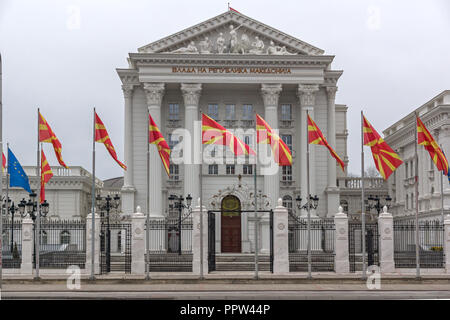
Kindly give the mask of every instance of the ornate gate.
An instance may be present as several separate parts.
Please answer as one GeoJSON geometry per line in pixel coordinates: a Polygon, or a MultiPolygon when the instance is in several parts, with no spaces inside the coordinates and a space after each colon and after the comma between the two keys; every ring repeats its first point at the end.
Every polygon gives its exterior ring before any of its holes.
{"type": "MultiPolygon", "coordinates": [[[[361,222],[353,223],[355,222],[349,222],[349,254],[350,272],[362,271],[362,226],[361,222]]],[[[367,266],[375,265],[379,265],[379,257],[378,242],[379,236],[377,223],[365,223],[365,230],[366,258],[367,266]]]]}
{"type": "MultiPolygon", "coordinates": [[[[209,272],[216,271],[216,252],[215,247],[216,243],[215,214],[218,213],[222,213],[222,210],[209,210],[208,213],[208,268],[209,272]]],[[[269,251],[270,249],[269,258],[269,269],[273,274],[273,253],[274,249],[273,242],[273,210],[258,210],[257,214],[269,213],[269,220],[270,236],[269,251]]],[[[250,214],[256,212],[253,210],[239,210],[240,214],[250,214]]],[[[228,213],[233,210],[227,210],[228,213]]],[[[257,219],[255,218],[251,218],[252,220],[257,219]]]]}
{"type": "Polygon", "coordinates": [[[127,222],[118,222],[110,223],[105,219],[102,218],[100,237],[100,268],[101,274],[112,272],[120,272],[131,273],[131,254],[132,246],[131,247],[132,232],[131,223],[127,222]],[[112,244],[116,245],[112,249],[112,244]],[[119,240],[120,244],[116,241],[119,240]]]}

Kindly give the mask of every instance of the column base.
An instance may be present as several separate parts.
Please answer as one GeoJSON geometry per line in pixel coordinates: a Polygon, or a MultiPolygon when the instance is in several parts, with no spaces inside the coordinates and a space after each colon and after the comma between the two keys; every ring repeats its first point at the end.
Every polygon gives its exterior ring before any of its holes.
{"type": "Polygon", "coordinates": [[[342,274],[349,273],[350,267],[348,259],[347,260],[337,261],[335,261],[335,272],[338,274],[342,274]]]}
{"type": "Polygon", "coordinates": [[[333,217],[334,215],[338,210],[340,203],[340,192],[338,187],[327,187],[325,191],[325,192],[327,196],[327,217],[333,217]]]}
{"type": "Polygon", "coordinates": [[[134,198],[136,190],[134,187],[130,186],[123,186],[121,190],[122,204],[122,212],[127,215],[132,215],[135,211],[135,203],[134,198]]]}

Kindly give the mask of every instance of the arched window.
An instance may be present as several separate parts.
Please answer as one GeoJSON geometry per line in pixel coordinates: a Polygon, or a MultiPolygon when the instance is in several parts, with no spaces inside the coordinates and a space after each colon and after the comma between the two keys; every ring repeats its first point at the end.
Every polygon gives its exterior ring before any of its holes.
{"type": "Polygon", "coordinates": [[[285,195],[282,199],[282,203],[284,207],[288,209],[290,212],[292,209],[292,205],[293,205],[292,201],[292,197],[289,195],[285,195]]]}
{"type": "Polygon", "coordinates": [[[70,244],[71,236],[70,237],[70,232],[67,230],[63,230],[60,234],[60,243],[63,244],[70,244]]]}

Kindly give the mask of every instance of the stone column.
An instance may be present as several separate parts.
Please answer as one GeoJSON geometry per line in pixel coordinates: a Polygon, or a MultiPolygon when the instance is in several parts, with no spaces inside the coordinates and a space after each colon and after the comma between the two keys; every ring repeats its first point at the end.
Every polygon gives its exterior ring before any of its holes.
{"type": "Polygon", "coordinates": [[[196,127],[194,122],[199,121],[199,101],[202,87],[201,84],[191,84],[181,83],[181,89],[184,100],[185,110],[185,129],[190,135],[190,137],[183,137],[184,169],[184,191],[185,195],[190,194],[194,200],[200,198],[200,180],[199,173],[200,167],[196,160],[200,154],[201,146],[201,133],[197,129],[201,129],[201,127],[196,127]]]}
{"type": "MultiPolygon", "coordinates": [[[[200,227],[200,207],[198,203],[197,206],[193,209],[192,214],[193,221],[192,240],[193,263],[192,270],[194,275],[200,275],[200,256],[201,258],[200,239],[201,234],[200,227]]],[[[205,206],[203,206],[202,216],[203,232],[203,273],[205,276],[208,272],[208,215],[205,206]]]]}
{"type": "MultiPolygon", "coordinates": [[[[156,146],[150,144],[150,168],[148,168],[150,192],[149,193],[149,205],[150,207],[148,211],[152,217],[163,217],[162,200],[162,163],[156,146]]],[[[161,106],[164,93],[164,83],[144,83],[144,87],[146,94],[148,109],[150,114],[158,127],[162,128],[164,127],[161,122],[161,106]]]]}
{"type": "MultiPolygon", "coordinates": [[[[339,190],[336,185],[336,161],[333,157],[329,156],[328,159],[328,182],[326,191],[327,197],[327,216],[331,218],[334,213],[335,208],[339,206],[339,190]]],[[[331,147],[336,150],[336,136],[335,99],[337,87],[327,87],[328,115],[328,119],[327,140],[331,147]]]]}
{"type": "Polygon", "coordinates": [[[393,222],[393,215],[387,212],[387,208],[388,207],[384,206],[383,211],[379,216],[378,221],[378,228],[380,235],[379,245],[380,265],[382,273],[393,273],[395,270],[394,255],[393,222]]]}
{"type": "Polygon", "coordinates": [[[31,218],[27,216],[27,217],[22,220],[22,246],[21,250],[22,258],[20,273],[22,275],[33,275],[33,250],[34,246],[33,229],[33,222],[31,218]]]}
{"type": "MultiPolygon", "coordinates": [[[[266,152],[270,147],[270,145],[261,145],[260,148],[263,152],[265,157],[270,160],[270,165],[260,165],[261,173],[264,178],[264,194],[267,195],[270,201],[271,208],[275,207],[279,197],[279,183],[280,177],[279,173],[280,167],[274,160],[274,156],[278,158],[278,155],[268,154],[266,152]]],[[[265,110],[264,119],[274,130],[278,129],[278,104],[279,96],[282,90],[282,84],[261,84],[261,93],[263,98],[265,110]]],[[[269,214],[265,214],[260,219],[259,230],[261,237],[261,253],[269,253],[270,239],[270,235],[269,214]]]]}
{"type": "MultiPolygon", "coordinates": [[[[278,130],[278,104],[279,96],[282,90],[282,84],[261,84],[261,93],[263,98],[265,110],[264,119],[274,130],[278,130]]],[[[267,168],[263,168],[262,173],[264,176],[264,194],[268,196],[273,209],[275,207],[279,197],[279,182],[280,178],[279,173],[279,166],[272,160],[272,167],[268,170],[264,170],[267,168]]],[[[265,146],[270,149],[269,145],[265,146]]],[[[273,156],[269,159],[273,160],[273,156]]]]}
{"type": "MultiPolygon", "coordinates": [[[[306,85],[300,84],[298,88],[298,94],[300,103],[301,113],[300,133],[301,139],[300,162],[300,171],[301,191],[301,197],[304,204],[308,197],[307,190],[307,164],[306,164],[308,137],[306,132],[307,130],[307,119],[306,112],[308,109],[311,118],[315,118],[313,113],[315,102],[315,94],[319,89],[318,85],[306,85]]],[[[314,165],[313,148],[310,148],[310,194],[314,196],[316,191],[315,188],[315,174],[314,165]]],[[[307,211],[302,209],[301,214],[302,218],[307,216],[307,211]]],[[[311,217],[316,216],[315,210],[311,210],[311,217]]]]}
{"type": "MultiPolygon", "coordinates": [[[[89,213],[86,218],[86,257],[85,270],[86,274],[91,274],[92,256],[92,215],[93,214],[89,213]]],[[[99,215],[95,213],[95,228],[94,235],[95,233],[94,244],[95,249],[94,254],[94,260],[95,261],[94,268],[94,274],[100,274],[100,238],[101,220],[99,215]]]]}
{"type": "Polygon", "coordinates": [[[132,118],[132,105],[133,85],[122,85],[125,103],[124,105],[125,109],[124,116],[124,131],[125,135],[124,144],[125,162],[127,169],[124,173],[124,184],[121,190],[122,196],[122,211],[126,214],[132,214],[134,207],[134,195],[135,191],[134,184],[133,144],[133,135],[132,131],[133,127],[132,118]]]}
{"type": "Polygon", "coordinates": [[[133,214],[132,219],[132,253],[131,274],[144,274],[145,272],[145,236],[145,224],[146,216],[141,212],[141,208],[138,206],[136,209],[136,213],[133,214]]]}
{"type": "Polygon", "coordinates": [[[445,267],[446,273],[450,273],[450,215],[446,215],[444,221],[444,242],[443,246],[445,261],[445,267]]]}
{"type": "Polygon", "coordinates": [[[344,273],[349,273],[349,255],[348,232],[348,219],[347,215],[343,212],[343,208],[339,205],[339,212],[335,214],[334,218],[335,228],[335,272],[339,274],[344,273]]]}
{"type": "Polygon", "coordinates": [[[289,265],[288,224],[288,212],[286,208],[282,206],[282,200],[280,197],[278,200],[278,204],[274,211],[274,223],[273,230],[274,234],[273,237],[274,243],[273,270],[274,274],[287,273],[289,272],[289,265]]]}

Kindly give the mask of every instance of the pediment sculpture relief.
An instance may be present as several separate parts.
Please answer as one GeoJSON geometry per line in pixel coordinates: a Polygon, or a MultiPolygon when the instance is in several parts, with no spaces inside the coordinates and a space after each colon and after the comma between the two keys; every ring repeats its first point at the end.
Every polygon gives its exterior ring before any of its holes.
{"type": "Polygon", "coordinates": [[[197,44],[192,40],[187,47],[182,47],[172,51],[169,53],[190,54],[225,54],[229,53],[236,54],[252,54],[259,55],[263,54],[274,55],[295,55],[298,53],[292,53],[287,50],[285,46],[276,45],[272,39],[266,49],[266,45],[262,39],[258,36],[255,36],[252,42],[246,32],[241,30],[240,34],[238,34],[238,30],[243,26],[241,25],[235,28],[231,23],[228,29],[228,35],[223,36],[227,30],[218,33],[217,38],[211,40],[209,36],[206,36],[197,44]]]}

